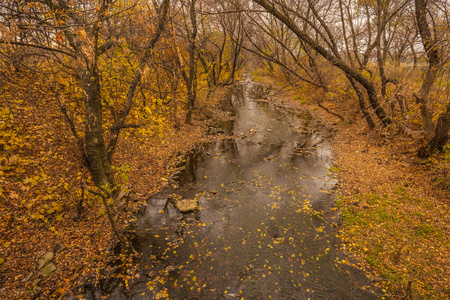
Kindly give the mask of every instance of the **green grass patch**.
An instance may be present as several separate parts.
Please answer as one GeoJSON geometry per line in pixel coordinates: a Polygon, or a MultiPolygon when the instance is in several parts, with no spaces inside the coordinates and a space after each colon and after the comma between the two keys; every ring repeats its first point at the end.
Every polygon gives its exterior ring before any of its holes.
{"type": "Polygon", "coordinates": [[[344,199],[343,201],[342,197],[337,196],[335,202],[335,203],[338,208],[341,208],[342,207],[344,202],[343,203],[344,199]]]}
{"type": "Polygon", "coordinates": [[[421,196],[417,197],[409,193],[404,187],[400,186],[394,190],[381,195],[375,193],[349,197],[342,196],[336,200],[337,206],[341,208],[341,215],[344,223],[344,227],[342,236],[345,242],[352,245],[351,250],[367,263],[376,275],[382,278],[392,297],[405,297],[409,291],[409,286],[411,281],[411,292],[413,299],[449,299],[450,277],[448,271],[450,238],[448,234],[448,206],[442,203],[436,203],[421,196]]]}
{"type": "Polygon", "coordinates": [[[416,234],[423,237],[430,238],[442,238],[443,236],[441,230],[432,224],[420,224],[415,230],[416,234]]]}
{"type": "Polygon", "coordinates": [[[300,102],[300,104],[305,105],[307,102],[305,98],[301,95],[297,95],[293,97],[293,100],[296,101],[300,102]]]}
{"type": "Polygon", "coordinates": [[[342,217],[346,225],[351,226],[362,224],[363,222],[359,216],[351,211],[351,210],[347,208],[343,208],[341,214],[342,212],[342,217]]]}

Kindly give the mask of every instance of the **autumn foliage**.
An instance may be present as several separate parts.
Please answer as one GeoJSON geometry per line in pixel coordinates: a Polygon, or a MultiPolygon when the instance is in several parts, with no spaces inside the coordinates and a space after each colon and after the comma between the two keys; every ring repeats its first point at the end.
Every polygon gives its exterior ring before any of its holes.
{"type": "Polygon", "coordinates": [[[8,0],[0,5],[0,223],[0,298],[58,298],[68,293],[75,280],[90,274],[97,277],[117,239],[126,244],[126,228],[131,213],[153,193],[168,185],[177,158],[204,139],[204,128],[227,114],[218,109],[230,86],[244,73],[259,82],[269,78],[279,86],[271,97],[276,99],[286,90],[296,105],[319,111],[343,134],[338,144],[347,151],[337,151],[337,173],[341,176],[343,193],[340,197],[345,228],[343,235],[347,250],[358,254],[384,282],[393,295],[443,298],[449,295],[448,251],[448,205],[445,198],[450,184],[449,131],[450,126],[449,75],[449,7],[446,1],[310,1],[300,6],[298,1],[218,1],[205,0],[173,1],[122,1],[8,0]],[[54,258],[58,275],[36,281],[37,260],[47,252],[62,248],[54,258]],[[372,151],[370,157],[362,156],[361,151],[372,151]],[[367,175],[377,180],[360,180],[367,175]],[[404,235],[392,229],[404,228],[404,235]]]}

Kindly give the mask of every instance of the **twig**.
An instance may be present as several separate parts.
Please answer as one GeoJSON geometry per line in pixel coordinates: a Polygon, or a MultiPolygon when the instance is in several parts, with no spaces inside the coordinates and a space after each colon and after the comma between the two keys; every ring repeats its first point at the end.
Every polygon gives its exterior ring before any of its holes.
{"type": "Polygon", "coordinates": [[[110,222],[113,232],[119,240],[119,241],[125,245],[126,244],[127,244],[116,228],[114,219],[113,219],[110,208],[107,202],[108,198],[109,198],[109,194],[104,194],[100,192],[95,191],[91,189],[83,182],[84,189],[85,189],[89,192],[100,197],[101,198],[107,213],[108,218],[110,222]]]}
{"type": "Polygon", "coordinates": [[[408,285],[406,289],[406,294],[402,299],[402,300],[411,299],[411,300],[413,299],[412,294],[412,281],[408,281],[408,285]]]}

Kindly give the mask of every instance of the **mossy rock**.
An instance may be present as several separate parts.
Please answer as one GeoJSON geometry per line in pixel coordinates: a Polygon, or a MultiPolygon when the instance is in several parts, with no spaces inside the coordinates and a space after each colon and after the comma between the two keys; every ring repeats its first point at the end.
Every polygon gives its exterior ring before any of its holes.
{"type": "Polygon", "coordinates": [[[43,278],[47,278],[48,277],[55,271],[56,271],[56,267],[53,263],[49,263],[45,267],[44,266],[40,272],[40,274],[43,278]]]}

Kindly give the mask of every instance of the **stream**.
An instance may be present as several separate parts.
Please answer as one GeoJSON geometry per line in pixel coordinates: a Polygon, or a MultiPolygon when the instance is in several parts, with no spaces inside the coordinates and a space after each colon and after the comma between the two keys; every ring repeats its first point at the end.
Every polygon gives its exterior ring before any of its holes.
{"type": "Polygon", "coordinates": [[[137,261],[137,277],[129,282],[128,289],[116,286],[109,289],[109,299],[367,299],[381,299],[382,294],[363,273],[351,265],[351,259],[344,254],[335,227],[339,222],[339,216],[335,206],[332,191],[337,182],[330,172],[332,155],[326,129],[316,124],[308,113],[301,117],[282,113],[270,103],[253,101],[245,96],[237,102],[234,98],[236,117],[222,126],[225,133],[233,137],[211,143],[189,156],[179,178],[179,188],[153,197],[135,223],[136,235],[134,245],[142,255],[137,261]],[[178,196],[184,199],[198,199],[200,209],[191,213],[181,214],[168,200],[178,196]]]}

